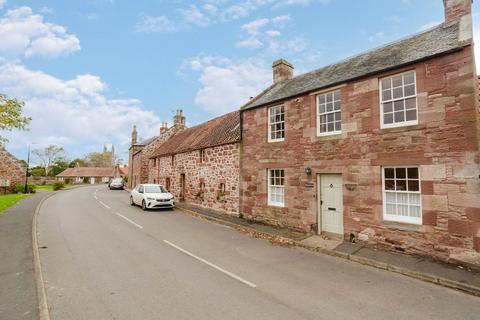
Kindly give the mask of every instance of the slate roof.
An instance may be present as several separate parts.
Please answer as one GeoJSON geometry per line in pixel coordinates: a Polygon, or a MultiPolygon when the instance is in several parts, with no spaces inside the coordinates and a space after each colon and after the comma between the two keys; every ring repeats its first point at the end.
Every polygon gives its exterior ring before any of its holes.
{"type": "Polygon", "coordinates": [[[273,85],[243,106],[241,110],[251,109],[323,88],[339,84],[351,80],[413,63],[424,59],[458,50],[471,43],[467,43],[459,41],[460,29],[458,23],[446,27],[442,24],[418,34],[386,45],[322,68],[273,85]]]}
{"type": "Polygon", "coordinates": [[[114,175],[114,168],[112,167],[77,167],[73,168],[68,168],[56,176],[59,177],[113,177],[114,175]]]}
{"type": "Polygon", "coordinates": [[[143,140],[135,144],[137,146],[145,146],[151,143],[156,139],[159,137],[157,136],[153,136],[155,137],[152,137],[148,139],[143,140]]]}
{"type": "Polygon", "coordinates": [[[164,143],[152,154],[151,158],[181,153],[227,144],[234,143],[240,141],[240,111],[235,111],[216,118],[196,126],[181,131],[173,136],[164,143]]]}

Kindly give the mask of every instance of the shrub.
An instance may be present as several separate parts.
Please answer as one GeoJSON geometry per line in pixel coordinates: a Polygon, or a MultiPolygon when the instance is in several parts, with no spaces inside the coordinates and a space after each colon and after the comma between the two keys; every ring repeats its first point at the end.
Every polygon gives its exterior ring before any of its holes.
{"type": "Polygon", "coordinates": [[[56,191],[63,189],[65,187],[65,183],[62,181],[57,181],[53,183],[52,188],[55,192],[56,191]]]}
{"type": "MultiPolygon", "coordinates": [[[[25,189],[25,184],[18,184],[14,186],[13,192],[16,193],[24,193],[25,189]]],[[[34,184],[30,183],[28,183],[27,186],[27,193],[35,193],[36,191],[36,187],[34,184]]]]}

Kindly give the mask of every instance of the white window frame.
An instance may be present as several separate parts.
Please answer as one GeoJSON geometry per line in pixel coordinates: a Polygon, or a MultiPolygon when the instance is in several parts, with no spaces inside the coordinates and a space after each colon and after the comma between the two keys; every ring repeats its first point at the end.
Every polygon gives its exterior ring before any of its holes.
{"type": "Polygon", "coordinates": [[[268,177],[267,186],[268,190],[267,191],[268,205],[270,206],[283,207],[285,206],[285,170],[283,169],[273,168],[275,169],[268,169],[267,179],[268,177]],[[283,185],[272,185],[271,183],[272,171],[280,171],[278,170],[283,171],[283,185]],[[279,188],[283,189],[283,202],[273,201],[271,199],[272,192],[272,188],[279,188]]]}
{"type": "Polygon", "coordinates": [[[268,108],[268,142],[280,142],[285,140],[285,109],[284,105],[277,105],[268,108]],[[283,117],[284,115],[283,125],[284,123],[283,130],[283,138],[279,138],[273,139],[271,138],[272,130],[271,130],[273,125],[280,123],[282,123],[282,122],[271,122],[271,113],[273,108],[283,108],[283,117]]]}
{"type": "Polygon", "coordinates": [[[411,70],[396,74],[385,77],[379,79],[379,90],[380,112],[380,121],[381,129],[401,127],[415,125],[417,125],[419,116],[418,107],[418,90],[416,78],[416,70],[411,70]],[[385,103],[403,100],[404,101],[411,98],[415,98],[416,120],[405,121],[396,123],[394,122],[390,124],[384,124],[384,112],[383,107],[384,103],[385,103]],[[404,94],[405,83],[404,85],[404,75],[409,73],[413,73],[414,77],[415,95],[405,96],[399,99],[393,99],[393,92],[390,100],[383,101],[383,86],[382,81],[386,79],[391,78],[398,76],[402,76],[402,90],[404,94]]]}
{"type": "MultiPolygon", "coordinates": [[[[324,136],[337,135],[342,133],[342,129],[338,130],[323,132],[320,131],[320,117],[323,115],[327,116],[329,114],[334,114],[338,112],[340,112],[340,117],[342,117],[342,111],[341,90],[339,89],[338,89],[326,92],[316,95],[316,99],[317,131],[317,136],[324,136]],[[320,97],[330,95],[328,94],[332,94],[332,105],[336,101],[340,101],[340,109],[335,111],[334,106],[333,107],[332,111],[326,111],[326,108],[324,112],[320,113],[320,97]],[[334,96],[336,92],[338,92],[340,96],[339,100],[334,100],[334,96]]],[[[342,127],[342,119],[340,119],[340,124],[342,127]]],[[[326,107],[326,102],[325,104],[325,109],[326,107]]],[[[334,121],[334,126],[336,121],[334,121]]]]}
{"type": "MultiPolygon", "coordinates": [[[[422,225],[423,221],[422,203],[421,182],[421,174],[419,166],[381,166],[382,174],[382,190],[383,212],[383,218],[385,221],[389,221],[405,223],[420,225],[422,225]],[[385,170],[390,168],[394,168],[392,169],[401,168],[417,168],[418,170],[418,175],[419,191],[401,191],[385,190],[385,170]],[[420,217],[416,217],[395,215],[387,214],[387,205],[386,194],[391,193],[415,194],[419,194],[419,203],[420,217]]],[[[408,179],[407,184],[408,186],[408,179]]]]}

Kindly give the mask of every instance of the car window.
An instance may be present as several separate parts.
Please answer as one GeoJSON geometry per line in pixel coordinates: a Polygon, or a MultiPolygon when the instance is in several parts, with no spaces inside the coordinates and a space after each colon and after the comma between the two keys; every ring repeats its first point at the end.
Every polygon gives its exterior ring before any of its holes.
{"type": "Polygon", "coordinates": [[[138,192],[141,193],[143,193],[144,189],[144,187],[143,186],[139,186],[138,188],[138,192]]]}
{"type": "Polygon", "coordinates": [[[145,193],[164,193],[166,192],[163,186],[157,185],[153,186],[145,186],[145,193]]]}

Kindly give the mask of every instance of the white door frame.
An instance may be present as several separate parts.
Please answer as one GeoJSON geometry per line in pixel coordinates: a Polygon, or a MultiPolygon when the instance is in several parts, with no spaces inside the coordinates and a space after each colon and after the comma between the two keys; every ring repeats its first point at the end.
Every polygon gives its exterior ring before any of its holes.
{"type": "Polygon", "coordinates": [[[321,185],[322,179],[321,181],[322,176],[340,176],[342,180],[342,220],[343,230],[341,234],[337,234],[342,236],[343,238],[344,227],[344,223],[343,219],[344,215],[343,208],[343,177],[341,173],[320,173],[318,174],[317,175],[317,233],[320,234],[327,232],[327,233],[331,234],[331,232],[325,231],[323,231],[322,226],[322,183],[321,185]]]}

